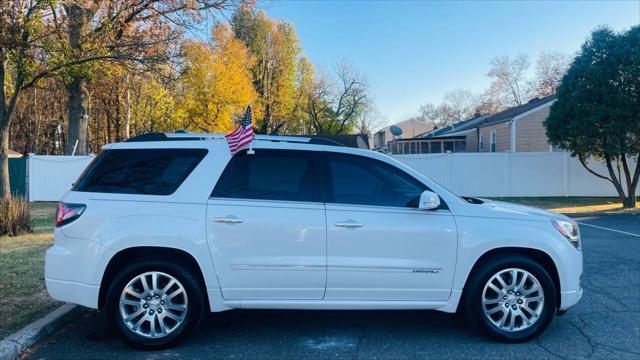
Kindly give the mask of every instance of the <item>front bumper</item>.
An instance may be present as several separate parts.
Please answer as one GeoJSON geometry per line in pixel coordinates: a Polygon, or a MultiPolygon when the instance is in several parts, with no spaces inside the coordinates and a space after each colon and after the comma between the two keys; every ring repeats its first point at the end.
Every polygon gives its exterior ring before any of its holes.
{"type": "Polygon", "coordinates": [[[581,286],[578,290],[570,291],[565,291],[561,292],[561,305],[559,309],[561,312],[565,311],[572,306],[578,303],[580,299],[581,299],[583,295],[583,290],[581,286]]]}

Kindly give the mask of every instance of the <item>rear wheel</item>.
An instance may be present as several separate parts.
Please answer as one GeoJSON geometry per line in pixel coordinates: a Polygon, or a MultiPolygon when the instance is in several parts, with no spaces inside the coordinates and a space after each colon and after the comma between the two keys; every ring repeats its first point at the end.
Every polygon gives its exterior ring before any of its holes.
{"type": "Polygon", "coordinates": [[[106,312],[110,322],[127,343],[135,347],[150,350],[166,348],[178,344],[199,324],[204,311],[204,296],[200,285],[187,269],[168,259],[144,259],[128,266],[114,278],[107,292],[106,305],[106,312]]]}
{"type": "Polygon", "coordinates": [[[539,335],[548,325],[552,319],[556,308],[556,295],[554,283],[547,271],[538,263],[526,257],[518,255],[509,255],[498,259],[492,259],[484,263],[476,274],[471,278],[465,291],[463,307],[468,320],[487,335],[496,340],[506,342],[515,342],[526,341],[539,335]]]}

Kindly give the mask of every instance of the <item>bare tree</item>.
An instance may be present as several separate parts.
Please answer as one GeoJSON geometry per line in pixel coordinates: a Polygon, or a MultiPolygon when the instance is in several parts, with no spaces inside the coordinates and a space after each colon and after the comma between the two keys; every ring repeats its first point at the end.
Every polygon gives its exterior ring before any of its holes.
{"type": "Polygon", "coordinates": [[[446,93],[441,103],[437,105],[430,103],[423,104],[418,110],[418,113],[415,118],[432,124],[438,127],[446,126],[472,117],[476,109],[477,97],[472,94],[471,91],[464,89],[456,89],[446,93]]]}
{"type": "Polygon", "coordinates": [[[329,80],[325,77],[321,77],[317,82],[315,89],[309,96],[307,111],[313,127],[317,134],[344,134],[356,130],[358,117],[367,107],[367,99],[368,87],[365,75],[354,70],[352,66],[346,61],[341,61],[335,67],[335,79],[329,80]]]}
{"type": "Polygon", "coordinates": [[[365,134],[369,136],[373,134],[373,130],[379,128],[382,124],[386,122],[385,116],[373,105],[369,104],[364,111],[357,115],[357,134],[365,134]]]}
{"type": "Polygon", "coordinates": [[[428,102],[420,106],[418,109],[417,115],[414,117],[417,119],[424,122],[433,124],[434,126],[437,125],[438,120],[437,119],[437,111],[436,113],[437,106],[432,103],[428,102]]]}
{"type": "Polygon", "coordinates": [[[442,118],[445,119],[447,124],[454,123],[469,118],[473,115],[476,101],[476,97],[469,90],[463,89],[456,89],[446,93],[443,100],[442,114],[442,118]]]}
{"type": "Polygon", "coordinates": [[[489,114],[494,114],[503,110],[507,107],[506,106],[503,101],[493,95],[489,89],[479,96],[477,98],[474,111],[474,114],[484,115],[489,114]]]}
{"type": "Polygon", "coordinates": [[[509,105],[521,105],[526,102],[528,98],[527,91],[526,72],[530,65],[528,55],[521,54],[512,59],[507,55],[494,58],[491,62],[491,68],[487,75],[493,79],[489,91],[492,96],[506,102],[509,105]]]}
{"type": "Polygon", "coordinates": [[[570,64],[570,58],[564,53],[557,51],[543,51],[539,56],[536,63],[536,75],[532,84],[533,92],[539,97],[543,97],[555,94],[560,84],[562,78],[566,72],[570,64]]]}

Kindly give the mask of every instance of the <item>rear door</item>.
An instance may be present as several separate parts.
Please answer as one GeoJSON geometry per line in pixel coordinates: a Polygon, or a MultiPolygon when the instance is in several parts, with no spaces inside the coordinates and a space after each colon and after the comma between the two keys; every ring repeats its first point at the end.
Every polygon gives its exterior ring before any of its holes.
{"type": "Polygon", "coordinates": [[[321,200],[321,188],[318,156],[312,152],[292,150],[256,149],[254,155],[249,155],[244,151],[237,154],[231,159],[217,183],[208,202],[207,211],[208,239],[222,290],[225,299],[321,299],[325,291],[326,277],[326,227],[324,205],[321,200]]]}
{"type": "Polygon", "coordinates": [[[379,160],[361,156],[333,153],[327,153],[326,174],[327,254],[328,260],[326,300],[445,300],[449,297],[454,273],[457,248],[457,234],[453,217],[445,205],[435,210],[421,210],[417,208],[420,195],[428,187],[399,169],[379,160]]]}

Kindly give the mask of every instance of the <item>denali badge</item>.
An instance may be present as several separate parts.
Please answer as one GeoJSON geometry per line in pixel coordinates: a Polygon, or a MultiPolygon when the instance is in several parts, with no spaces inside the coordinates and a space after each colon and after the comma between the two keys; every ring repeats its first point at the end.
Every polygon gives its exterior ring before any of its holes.
{"type": "Polygon", "coordinates": [[[438,273],[442,270],[440,269],[413,269],[413,273],[438,273]]]}

